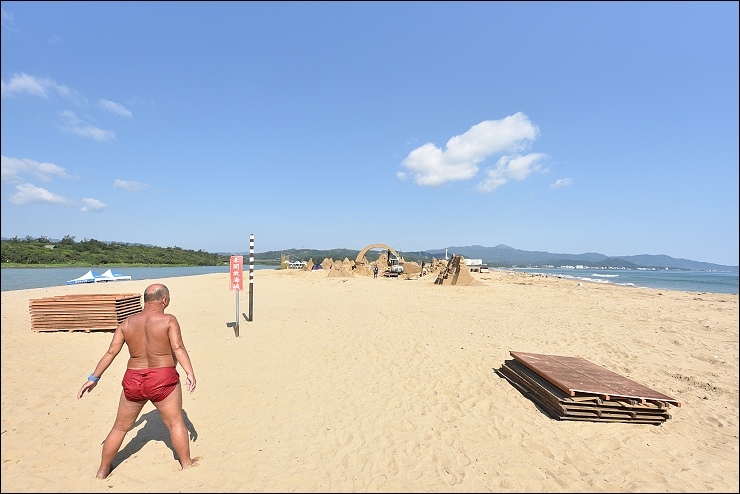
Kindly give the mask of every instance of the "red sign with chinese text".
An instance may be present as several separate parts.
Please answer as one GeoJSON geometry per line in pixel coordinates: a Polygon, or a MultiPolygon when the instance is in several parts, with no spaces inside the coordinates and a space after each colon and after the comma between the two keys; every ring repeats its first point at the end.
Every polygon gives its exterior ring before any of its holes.
{"type": "Polygon", "coordinates": [[[243,256],[231,256],[230,261],[230,281],[229,286],[231,291],[235,290],[239,291],[243,290],[243,256]]]}

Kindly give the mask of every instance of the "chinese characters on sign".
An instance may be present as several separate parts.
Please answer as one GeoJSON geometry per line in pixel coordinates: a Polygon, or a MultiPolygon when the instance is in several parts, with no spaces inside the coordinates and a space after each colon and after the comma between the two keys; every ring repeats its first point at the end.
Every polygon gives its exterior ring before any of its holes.
{"type": "Polygon", "coordinates": [[[242,277],[243,256],[231,256],[230,261],[230,289],[231,291],[235,290],[239,291],[243,290],[243,275],[242,277]]]}

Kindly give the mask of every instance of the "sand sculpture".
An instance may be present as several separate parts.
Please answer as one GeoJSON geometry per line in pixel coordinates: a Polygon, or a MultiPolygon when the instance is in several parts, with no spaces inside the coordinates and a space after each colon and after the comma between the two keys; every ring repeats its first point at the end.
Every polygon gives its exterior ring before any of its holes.
{"type": "MultiPolygon", "coordinates": [[[[369,245],[362,249],[358,254],[355,260],[355,268],[367,267],[372,269],[365,256],[369,251],[378,248],[385,249],[385,256],[386,264],[383,266],[387,265],[387,260],[388,258],[387,253],[390,252],[402,263],[402,259],[400,255],[391,247],[384,244],[377,243],[369,245]]],[[[377,261],[380,263],[380,260],[377,261]]]]}
{"type": "Polygon", "coordinates": [[[353,264],[349,259],[345,257],[344,261],[338,262],[333,262],[329,270],[328,277],[354,277],[353,264]]]}
{"type": "Polygon", "coordinates": [[[458,255],[453,254],[447,263],[446,268],[441,269],[434,283],[438,285],[457,285],[468,286],[483,285],[484,283],[473,278],[468,267],[465,262],[463,257],[458,255]]]}
{"type": "MultiPolygon", "coordinates": [[[[387,271],[389,252],[398,258],[400,263],[405,268],[401,277],[405,279],[414,279],[420,277],[422,273],[421,263],[415,262],[407,262],[392,248],[384,244],[371,244],[360,251],[356,259],[352,261],[345,257],[341,262],[326,257],[321,263],[322,268],[327,271],[327,277],[338,277],[373,276],[373,268],[376,264],[379,268],[379,274],[383,275],[387,271]],[[376,248],[384,249],[375,262],[369,262],[365,256],[367,252],[376,248]]],[[[437,272],[437,277],[434,283],[440,285],[453,285],[466,286],[483,285],[483,283],[473,278],[462,256],[454,255],[447,261],[434,258],[429,262],[425,262],[424,271],[428,276],[437,272]]],[[[302,271],[313,271],[314,262],[311,258],[302,271]]]]}

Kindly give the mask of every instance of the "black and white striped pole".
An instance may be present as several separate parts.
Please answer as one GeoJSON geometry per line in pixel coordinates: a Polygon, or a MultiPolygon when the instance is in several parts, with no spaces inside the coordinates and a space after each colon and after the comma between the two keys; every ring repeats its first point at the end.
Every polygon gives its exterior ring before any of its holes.
{"type": "Polygon", "coordinates": [[[253,320],[253,295],[254,273],[254,234],[250,234],[250,245],[249,268],[249,317],[248,319],[251,323],[253,320]]]}

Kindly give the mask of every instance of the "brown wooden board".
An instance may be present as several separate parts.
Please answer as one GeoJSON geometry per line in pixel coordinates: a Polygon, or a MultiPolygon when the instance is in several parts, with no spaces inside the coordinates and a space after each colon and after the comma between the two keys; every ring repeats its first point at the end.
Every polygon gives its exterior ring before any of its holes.
{"type": "Polygon", "coordinates": [[[85,294],[63,295],[47,297],[40,299],[34,299],[30,301],[33,303],[43,303],[63,301],[68,302],[79,302],[84,303],[92,300],[95,301],[107,300],[114,301],[127,298],[139,298],[141,295],[134,293],[130,293],[128,294],[85,294]]]}
{"type": "Polygon", "coordinates": [[[676,399],[606,369],[581,358],[510,351],[515,360],[521,363],[570,395],[585,394],[598,396],[605,400],[611,400],[615,398],[623,398],[632,399],[642,402],[650,399],[672,404],[680,408],[680,404],[676,399]]]}
{"type": "Polygon", "coordinates": [[[624,422],[631,422],[635,419],[643,419],[661,422],[670,418],[665,409],[656,408],[648,409],[641,407],[633,407],[625,404],[619,405],[612,403],[602,402],[602,404],[573,401],[566,397],[558,399],[555,395],[547,393],[545,386],[539,387],[526,379],[515,368],[517,364],[511,361],[512,365],[504,364],[499,373],[521,390],[527,390],[524,394],[547,410],[549,415],[558,418],[565,416],[576,416],[584,419],[599,420],[607,418],[614,419],[619,419],[624,422]]]}
{"type": "MultiPolygon", "coordinates": [[[[644,424],[659,425],[664,422],[663,420],[647,419],[636,418],[628,421],[629,423],[644,424]]],[[[565,421],[569,420],[576,421],[594,421],[590,418],[586,418],[569,415],[565,415],[557,418],[559,420],[565,421]]],[[[620,418],[615,418],[603,417],[598,420],[598,422],[609,422],[613,423],[618,422],[624,422],[626,421],[620,418]]]]}
{"type": "Polygon", "coordinates": [[[127,294],[87,294],[58,296],[29,300],[29,309],[31,316],[32,330],[37,331],[83,330],[87,332],[91,330],[113,330],[130,315],[141,312],[141,298],[139,294],[125,293],[127,294]]]}
{"type": "Polygon", "coordinates": [[[524,395],[545,410],[547,414],[553,418],[557,419],[564,415],[565,411],[562,407],[557,399],[553,399],[552,395],[541,393],[531,387],[506,365],[502,365],[502,367],[496,371],[499,375],[503,377],[524,395]]]}
{"type": "Polygon", "coordinates": [[[597,396],[593,396],[588,399],[581,397],[571,397],[559,388],[541,376],[519,362],[514,360],[506,360],[496,372],[507,380],[524,395],[529,398],[554,419],[563,420],[578,420],[659,424],[671,417],[667,412],[668,404],[660,402],[644,402],[638,403],[634,400],[602,400],[597,396]]]}
{"type": "Polygon", "coordinates": [[[571,407],[587,407],[596,406],[606,408],[615,408],[632,409],[646,411],[662,412],[669,407],[668,403],[653,400],[649,401],[643,401],[622,399],[616,400],[604,400],[597,396],[583,396],[571,397],[549,381],[517,361],[513,360],[509,360],[504,363],[502,367],[509,369],[530,388],[541,393],[553,396],[559,403],[566,404],[571,407]]]}

